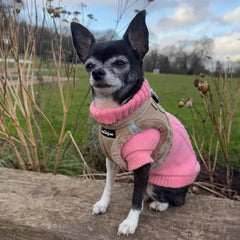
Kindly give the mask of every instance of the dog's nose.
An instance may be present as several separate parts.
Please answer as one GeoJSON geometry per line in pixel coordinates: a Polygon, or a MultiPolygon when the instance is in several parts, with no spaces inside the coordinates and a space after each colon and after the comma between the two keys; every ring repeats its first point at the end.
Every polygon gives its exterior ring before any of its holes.
{"type": "Polygon", "coordinates": [[[102,80],[106,73],[104,70],[105,69],[100,68],[99,69],[95,69],[92,73],[92,75],[95,81],[96,80],[97,81],[102,80]]]}

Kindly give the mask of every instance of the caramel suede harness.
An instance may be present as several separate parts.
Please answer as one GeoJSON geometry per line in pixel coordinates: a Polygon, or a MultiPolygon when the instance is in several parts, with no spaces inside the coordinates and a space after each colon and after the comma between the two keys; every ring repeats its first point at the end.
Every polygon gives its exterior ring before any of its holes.
{"type": "Polygon", "coordinates": [[[173,135],[172,126],[170,121],[164,109],[151,98],[143,103],[138,109],[125,118],[112,124],[107,125],[105,124],[100,124],[99,137],[100,145],[102,150],[106,156],[112,161],[119,165],[121,169],[128,170],[127,163],[121,156],[121,150],[124,144],[134,135],[147,129],[152,128],[157,128],[161,133],[161,137],[159,142],[155,150],[152,155],[154,162],[151,167],[154,168],[160,164],[162,164],[168,155],[171,149],[172,145],[173,135]]]}

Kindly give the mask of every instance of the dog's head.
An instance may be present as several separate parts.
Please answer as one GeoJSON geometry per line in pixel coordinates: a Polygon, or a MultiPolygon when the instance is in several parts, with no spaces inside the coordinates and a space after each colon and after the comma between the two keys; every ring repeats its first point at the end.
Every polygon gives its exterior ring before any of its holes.
{"type": "Polygon", "coordinates": [[[121,40],[102,42],[96,42],[94,37],[87,28],[78,23],[72,22],[71,25],[73,44],[79,58],[85,65],[86,70],[90,76],[90,83],[93,92],[93,96],[103,96],[107,97],[112,96],[115,101],[119,104],[136,93],[142,85],[143,79],[142,61],[145,55],[148,51],[148,31],[145,21],[146,11],[140,11],[131,22],[121,40]]]}

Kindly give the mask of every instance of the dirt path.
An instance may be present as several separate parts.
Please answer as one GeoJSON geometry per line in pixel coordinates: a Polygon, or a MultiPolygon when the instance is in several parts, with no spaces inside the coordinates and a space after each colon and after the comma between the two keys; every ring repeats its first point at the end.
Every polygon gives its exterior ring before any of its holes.
{"type": "MultiPolygon", "coordinates": [[[[0,168],[0,240],[7,240],[13,239],[22,240],[36,240],[69,239],[76,240],[87,239],[91,240],[98,239],[110,240],[117,239],[127,239],[125,236],[117,237],[116,233],[119,224],[126,216],[130,207],[131,202],[132,186],[128,184],[121,184],[117,183],[114,188],[113,196],[110,208],[106,214],[97,216],[91,216],[91,206],[100,196],[105,182],[99,181],[81,180],[77,178],[72,178],[60,175],[44,174],[8,169],[0,168]]],[[[159,213],[148,210],[148,204],[146,204],[140,219],[139,227],[134,235],[128,239],[136,239],[152,240],[157,239],[166,240],[179,240],[183,239],[200,240],[214,239],[223,240],[235,240],[239,239],[240,233],[240,202],[208,196],[196,195],[189,195],[186,203],[183,207],[177,208],[172,208],[165,212],[159,213]]]]}
{"type": "MultiPolygon", "coordinates": [[[[36,76],[35,79],[34,77],[33,84],[42,84],[50,82],[57,82],[57,77],[53,76],[42,76],[39,80],[36,76]]],[[[15,80],[9,80],[9,84],[12,86],[15,86],[19,84],[19,82],[15,80]]],[[[67,81],[67,78],[66,77],[62,77],[61,80],[63,81],[67,81]]],[[[29,79],[28,85],[32,84],[31,83],[31,79],[29,79]]],[[[0,84],[0,89],[2,86],[2,84],[0,84]]]]}

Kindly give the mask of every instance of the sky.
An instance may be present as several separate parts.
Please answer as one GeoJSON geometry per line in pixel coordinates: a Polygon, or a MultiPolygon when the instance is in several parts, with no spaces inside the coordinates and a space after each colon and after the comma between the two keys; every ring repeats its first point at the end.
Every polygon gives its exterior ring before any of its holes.
{"type": "MultiPolygon", "coordinates": [[[[240,61],[240,0],[155,0],[146,6],[147,14],[146,20],[150,35],[149,41],[150,43],[150,48],[158,48],[160,53],[166,47],[170,45],[178,46],[181,42],[186,41],[198,40],[205,37],[214,39],[213,52],[213,58],[225,61],[228,57],[233,61],[240,61]]],[[[60,0],[62,6],[70,11],[81,11],[81,2],[87,5],[84,9],[84,15],[92,13],[97,20],[89,22],[85,19],[84,23],[92,31],[101,31],[115,28],[117,20],[119,16],[119,9],[122,9],[127,0],[60,0]],[[118,5],[122,2],[122,7],[118,5]]],[[[129,6],[123,14],[116,31],[119,37],[123,35],[126,28],[129,23],[135,15],[135,9],[142,10],[144,7],[144,0],[128,0],[129,6]]],[[[52,4],[56,6],[60,2],[57,0],[53,0],[52,4]]],[[[80,15],[79,19],[82,24],[82,18],[80,15]]]]}

